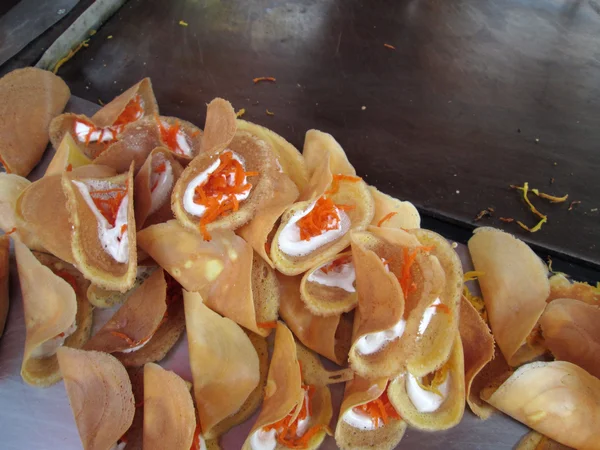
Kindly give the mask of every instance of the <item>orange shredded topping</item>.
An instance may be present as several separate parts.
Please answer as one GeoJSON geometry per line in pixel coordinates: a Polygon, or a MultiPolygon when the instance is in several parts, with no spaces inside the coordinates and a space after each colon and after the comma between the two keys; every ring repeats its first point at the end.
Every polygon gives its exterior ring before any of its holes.
{"type": "Polygon", "coordinates": [[[340,217],[338,209],[334,203],[329,197],[321,196],[316,202],[312,210],[306,215],[296,222],[300,230],[300,238],[307,241],[314,237],[322,234],[327,231],[332,230],[337,228],[340,222],[340,217]]]}
{"type": "Polygon", "coordinates": [[[363,180],[359,177],[348,175],[341,174],[333,175],[333,178],[330,189],[325,192],[326,195],[331,195],[338,192],[339,188],[340,181],[355,182],[363,180]]]}
{"type": "Polygon", "coordinates": [[[266,251],[267,255],[269,255],[271,250],[271,243],[269,242],[265,242],[264,248],[265,246],[265,253],[266,251]]]}
{"type": "Polygon", "coordinates": [[[388,398],[387,387],[380,397],[365,404],[360,405],[353,408],[359,412],[362,412],[370,416],[373,423],[378,428],[381,424],[386,425],[393,419],[399,420],[401,417],[399,413],[395,409],[388,398]]]}
{"type": "Polygon", "coordinates": [[[198,422],[195,429],[193,437],[192,446],[191,444],[190,450],[200,450],[200,441],[201,427],[199,422],[198,422]]]}
{"type": "Polygon", "coordinates": [[[14,227],[13,228],[4,234],[8,235],[12,234],[17,231],[17,229],[18,228],[14,227]]]}
{"type": "Polygon", "coordinates": [[[66,168],[67,173],[68,172],[71,172],[73,168],[71,163],[69,163],[66,168]]]}
{"type": "Polygon", "coordinates": [[[90,195],[95,205],[111,226],[115,225],[117,214],[120,206],[124,198],[127,194],[127,185],[101,190],[91,191],[90,195]]]}
{"type": "Polygon", "coordinates": [[[182,150],[177,142],[177,136],[181,128],[179,121],[175,121],[173,125],[166,124],[165,126],[158,116],[155,116],[155,120],[158,126],[161,135],[161,139],[168,148],[173,152],[177,154],[184,154],[186,153],[182,150]]]}
{"type": "Polygon", "coordinates": [[[292,422],[292,419],[296,410],[291,411],[288,415],[278,422],[268,425],[263,428],[265,431],[276,430],[276,438],[279,443],[289,449],[307,449],[311,439],[319,432],[326,428],[325,425],[316,425],[311,427],[300,437],[297,436],[299,422],[308,419],[312,414],[312,398],[316,390],[314,386],[307,386],[303,385],[302,388],[307,392],[300,407],[301,409],[296,417],[292,422]]]}
{"type": "Polygon", "coordinates": [[[352,263],[352,256],[350,255],[346,255],[336,259],[328,264],[321,267],[320,269],[323,273],[327,274],[330,272],[335,271],[345,264],[352,263]]]}
{"type": "Polygon", "coordinates": [[[268,81],[269,82],[276,82],[276,78],[272,77],[258,77],[253,79],[253,82],[256,84],[260,82],[268,81]]]}
{"type": "Polygon", "coordinates": [[[268,322],[261,322],[257,323],[258,328],[273,329],[277,327],[277,321],[270,321],[268,322]]]}
{"type": "Polygon", "coordinates": [[[132,346],[133,347],[140,344],[138,344],[131,338],[126,334],[118,331],[110,331],[110,332],[113,336],[118,337],[126,341],[128,345],[132,346]]]}
{"type": "Polygon", "coordinates": [[[144,109],[142,105],[142,100],[140,95],[136,94],[129,102],[116,120],[113,125],[121,126],[126,125],[132,122],[141,118],[144,113],[144,109]]]}
{"type": "Polygon", "coordinates": [[[77,123],[82,123],[88,126],[88,131],[85,137],[84,145],[87,147],[90,143],[93,133],[100,132],[98,138],[95,142],[99,144],[105,145],[103,151],[111,144],[118,140],[117,135],[122,131],[123,125],[117,125],[109,126],[104,128],[100,128],[93,124],[92,122],[83,120],[79,120],[73,123],[73,134],[76,135],[76,129],[77,123]],[[112,138],[109,140],[103,141],[105,133],[112,133],[112,138]]]}
{"type": "Polygon", "coordinates": [[[200,220],[200,230],[205,240],[211,240],[210,235],[206,229],[207,225],[213,222],[220,217],[225,216],[239,210],[239,201],[236,196],[248,192],[253,186],[246,181],[246,177],[257,176],[259,172],[246,172],[240,162],[234,158],[232,151],[226,151],[219,156],[220,162],[219,166],[208,176],[204,183],[195,188],[194,203],[205,206],[206,210],[200,220]]]}
{"type": "Polygon", "coordinates": [[[387,214],[378,222],[377,226],[380,227],[387,221],[391,219],[393,217],[399,213],[397,212],[391,212],[387,214]]]}
{"type": "Polygon", "coordinates": [[[434,306],[440,311],[444,313],[450,314],[451,313],[450,308],[446,305],[442,303],[438,304],[432,306],[434,306]]]}
{"type": "Polygon", "coordinates": [[[406,297],[410,291],[416,289],[416,284],[412,282],[411,268],[416,258],[419,251],[423,251],[427,252],[431,251],[435,247],[431,246],[428,247],[422,246],[416,248],[412,251],[405,247],[403,249],[403,256],[404,262],[402,268],[401,276],[399,277],[399,281],[403,292],[406,297]]]}

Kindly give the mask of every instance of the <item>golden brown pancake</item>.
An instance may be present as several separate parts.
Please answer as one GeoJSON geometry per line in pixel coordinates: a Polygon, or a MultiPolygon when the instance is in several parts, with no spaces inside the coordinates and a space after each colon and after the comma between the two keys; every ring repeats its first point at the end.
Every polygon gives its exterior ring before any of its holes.
{"type": "Polygon", "coordinates": [[[0,162],[8,173],[12,173],[23,176],[27,176],[40,160],[48,143],[48,130],[51,120],[62,112],[70,96],[69,89],[63,80],[50,72],[34,68],[25,68],[12,71],[0,79],[0,96],[3,100],[0,106],[0,162]]]}
{"type": "Polygon", "coordinates": [[[67,133],[63,138],[47,168],[44,176],[55,175],[59,175],[66,171],[71,171],[76,168],[90,164],[92,161],[81,150],[74,140],[71,134],[67,133]]]}
{"type": "Polygon", "coordinates": [[[136,116],[135,111],[141,113],[141,117],[157,115],[159,111],[157,102],[154,95],[150,78],[144,78],[121,94],[105,105],[90,118],[97,126],[102,127],[114,125],[122,115],[122,121],[126,121],[136,116]],[[130,104],[135,99],[136,95],[140,97],[139,108],[133,108],[133,111],[126,111],[127,107],[135,106],[130,104]]]}
{"type": "Polygon", "coordinates": [[[375,206],[375,211],[371,225],[407,229],[420,228],[420,216],[413,204],[407,201],[401,201],[382,192],[371,185],[369,188],[373,197],[375,206]]]}

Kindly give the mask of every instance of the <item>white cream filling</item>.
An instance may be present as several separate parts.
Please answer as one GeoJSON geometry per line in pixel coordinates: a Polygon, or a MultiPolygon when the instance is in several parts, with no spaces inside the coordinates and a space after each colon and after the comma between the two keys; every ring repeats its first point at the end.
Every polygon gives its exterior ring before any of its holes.
{"type": "Polygon", "coordinates": [[[123,441],[124,442],[119,442],[115,443],[115,445],[109,450],[123,450],[126,446],[127,443],[123,441]]]}
{"type": "Polygon", "coordinates": [[[443,383],[438,386],[438,389],[442,395],[430,391],[422,388],[419,384],[418,380],[410,373],[408,371],[406,379],[406,389],[410,400],[417,410],[422,413],[429,413],[434,412],[440,407],[447,397],[450,389],[450,374],[447,375],[443,383]]]}
{"type": "Polygon", "coordinates": [[[61,346],[63,346],[66,339],[75,332],[77,327],[75,321],[63,334],[50,339],[42,343],[38,346],[31,352],[30,357],[37,359],[46,358],[54,355],[61,346]]]}
{"type": "Polygon", "coordinates": [[[321,247],[338,239],[347,233],[352,225],[349,216],[343,211],[336,208],[340,219],[336,228],[322,232],[322,234],[312,237],[308,240],[302,240],[300,236],[300,229],[297,222],[304,217],[309,214],[316,205],[316,201],[313,201],[306,210],[297,212],[292,217],[282,230],[279,236],[278,245],[282,252],[288,255],[298,257],[307,255],[321,247]]]}
{"type": "Polygon", "coordinates": [[[323,266],[310,274],[307,279],[308,281],[330,287],[336,287],[344,290],[350,293],[356,292],[354,285],[356,278],[355,268],[353,262],[348,262],[328,271],[327,273],[322,270],[323,266]]]}
{"type": "Polygon", "coordinates": [[[356,344],[358,352],[364,355],[369,355],[377,352],[384,348],[388,343],[401,337],[405,331],[406,323],[405,319],[402,319],[391,328],[380,332],[369,333],[359,338],[356,344]]]}
{"type": "Polygon", "coordinates": [[[207,450],[206,442],[202,436],[199,436],[199,450],[207,450]]]}
{"type": "Polygon", "coordinates": [[[117,134],[121,131],[122,127],[118,126],[112,126],[101,128],[93,127],[83,122],[76,121],[75,126],[75,132],[77,139],[81,142],[106,142],[114,140],[117,134]]]}
{"type": "Polygon", "coordinates": [[[307,391],[305,391],[304,396],[304,403],[306,411],[306,418],[297,420],[297,429],[296,434],[298,437],[302,437],[308,429],[309,423],[311,417],[309,413],[310,409],[309,408],[309,404],[310,400],[307,391]]]}
{"type": "Polygon", "coordinates": [[[151,207],[148,214],[150,215],[157,211],[169,198],[174,181],[173,169],[171,164],[168,160],[164,160],[165,168],[164,172],[158,173],[152,172],[150,179],[151,183],[150,184],[151,189],[156,183],[156,187],[151,192],[151,207]]]}
{"type": "MultiPolygon", "coordinates": [[[[206,211],[206,207],[194,202],[195,194],[195,189],[199,186],[203,185],[207,181],[209,177],[220,165],[220,158],[217,158],[214,163],[201,173],[194,178],[191,181],[186,188],[183,198],[183,206],[186,211],[193,216],[202,217],[206,211]]],[[[245,192],[234,195],[239,202],[245,200],[250,194],[251,188],[245,192]]],[[[244,162],[238,155],[231,151],[233,158],[241,163],[245,170],[244,162]]],[[[227,179],[229,184],[233,185],[234,181],[231,177],[227,179]]],[[[225,199],[224,195],[219,200],[221,204],[225,199]]],[[[247,184],[247,177],[244,177],[243,184],[247,184]]]]}
{"type": "Polygon", "coordinates": [[[275,450],[277,445],[276,434],[276,430],[274,429],[265,432],[262,428],[253,433],[250,439],[251,450],[275,450]]]}
{"type": "Polygon", "coordinates": [[[128,263],[129,249],[128,234],[126,230],[121,237],[121,229],[123,225],[127,225],[128,203],[128,195],[124,195],[118,210],[114,226],[111,226],[96,206],[90,194],[88,186],[83,182],[72,180],[79,190],[84,199],[96,217],[98,224],[98,233],[101,244],[105,251],[115,259],[118,263],[128,263]]]}
{"type": "Polygon", "coordinates": [[[419,324],[418,331],[418,335],[423,335],[428,327],[434,315],[437,311],[436,305],[442,304],[439,298],[437,298],[425,311],[421,320],[419,324]]]}
{"type": "Polygon", "coordinates": [[[126,349],[121,350],[120,353],[131,353],[140,349],[147,345],[150,340],[151,340],[152,336],[137,346],[126,349]]]}
{"type": "Polygon", "coordinates": [[[342,420],[351,426],[358,429],[363,430],[374,430],[383,426],[383,421],[378,421],[378,426],[376,426],[370,415],[362,411],[358,410],[358,411],[353,408],[351,408],[345,412],[342,417],[342,420]]]}
{"type": "Polygon", "coordinates": [[[192,149],[188,141],[187,135],[182,131],[181,130],[177,132],[176,136],[176,140],[178,147],[179,150],[186,156],[191,156],[192,154],[192,149]]]}

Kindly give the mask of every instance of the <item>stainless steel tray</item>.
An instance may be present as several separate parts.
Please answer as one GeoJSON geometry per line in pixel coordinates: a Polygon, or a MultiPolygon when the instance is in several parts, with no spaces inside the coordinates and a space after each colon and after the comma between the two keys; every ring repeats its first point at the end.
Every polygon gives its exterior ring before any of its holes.
{"type": "MultiPolygon", "coordinates": [[[[25,337],[23,309],[14,255],[11,255],[10,284],[11,304],[4,335],[0,340],[0,448],[4,450],[21,450],[25,449],[44,450],[49,449],[73,450],[82,449],[74,420],[62,382],[45,389],[30,387],[21,380],[20,373],[25,337]]],[[[527,427],[501,414],[497,414],[486,421],[482,421],[472,414],[467,407],[463,420],[456,428],[442,432],[430,433],[408,429],[398,449],[496,450],[513,448],[523,434],[527,431],[527,427]]],[[[185,334],[160,364],[164,367],[174,371],[187,380],[192,380],[189,364],[187,339],[185,334]]],[[[255,420],[256,415],[245,423],[234,428],[220,439],[223,450],[236,450],[240,449],[255,420]]],[[[91,114],[99,107],[95,104],[73,97],[66,108],[71,112],[91,114]]],[[[93,332],[99,329],[115,311],[95,309],[93,332]]],[[[334,428],[337,418],[337,411],[342,400],[343,386],[334,384],[332,391],[335,415],[331,424],[334,428]]],[[[54,152],[49,149],[40,164],[31,175],[30,179],[37,179],[43,174],[54,152]]],[[[470,270],[471,264],[466,246],[459,244],[457,249],[466,270],[470,270]]],[[[321,449],[332,450],[337,448],[333,438],[327,438],[321,449]]]]}

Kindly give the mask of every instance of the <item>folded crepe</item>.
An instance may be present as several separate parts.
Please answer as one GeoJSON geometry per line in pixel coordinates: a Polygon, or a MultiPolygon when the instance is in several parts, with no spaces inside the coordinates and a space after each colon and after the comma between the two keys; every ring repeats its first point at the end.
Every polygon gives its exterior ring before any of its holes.
{"type": "Polygon", "coordinates": [[[0,106],[0,162],[8,173],[12,173],[23,176],[27,176],[40,160],[48,143],[48,130],[51,120],[62,112],[70,96],[69,89],[63,80],[50,72],[34,68],[25,68],[12,71],[0,79],[0,96],[3,100],[0,106]]]}
{"type": "Polygon", "coordinates": [[[479,278],[479,283],[483,296],[492,332],[507,362],[513,367],[531,360],[545,352],[543,344],[536,338],[538,321],[546,305],[546,300],[550,292],[546,266],[526,244],[507,233],[491,228],[480,228],[475,230],[473,237],[469,240],[468,245],[476,272],[484,272],[479,278]]]}
{"type": "Polygon", "coordinates": [[[236,230],[237,234],[246,240],[261,257],[268,263],[271,268],[276,268],[270,256],[270,252],[275,226],[277,222],[286,209],[290,207],[297,199],[299,194],[299,190],[290,177],[283,173],[275,173],[272,178],[273,188],[273,192],[271,197],[268,201],[264,202],[252,220],[240,228],[236,230]]]}
{"type": "MultiPolygon", "coordinates": [[[[299,359],[302,355],[298,351],[292,334],[283,323],[278,322],[273,352],[262,409],[251,431],[242,448],[244,450],[259,450],[265,448],[296,448],[315,449],[319,447],[328,431],[328,425],[332,416],[331,396],[327,384],[332,380],[315,366],[315,361],[319,364],[318,359],[312,360],[306,358],[302,368],[299,359]],[[309,380],[319,384],[308,384],[302,376],[306,367],[309,380]]],[[[346,379],[344,374],[341,379],[346,379]]]]}
{"type": "Polygon", "coordinates": [[[107,165],[120,172],[127,170],[131,161],[134,161],[135,173],[138,172],[152,150],[158,147],[166,147],[183,166],[202,150],[202,131],[191,123],[170,117],[156,116],[145,118],[135,123],[125,126],[117,137],[116,141],[112,143],[95,158],[94,163],[107,165]]]}
{"type": "Polygon", "coordinates": [[[355,375],[355,378],[347,383],[335,432],[336,445],[340,448],[346,450],[366,450],[374,448],[385,450],[392,450],[399,444],[406,430],[407,426],[398,413],[391,404],[387,394],[388,378],[366,379],[355,375]]]}
{"type": "Polygon", "coordinates": [[[416,229],[409,233],[399,229],[370,227],[368,232],[352,233],[352,249],[357,281],[358,305],[354,324],[353,343],[349,357],[351,365],[358,374],[366,378],[393,377],[401,373],[407,365],[415,375],[424,375],[434,370],[447,360],[457,327],[458,315],[458,305],[462,275],[459,260],[444,239],[434,233],[416,229]]]}
{"type": "Polygon", "coordinates": [[[559,443],[547,437],[532,430],[523,437],[519,442],[515,448],[515,450],[572,450],[572,448],[559,443]]]}
{"type": "Polygon", "coordinates": [[[324,263],[307,271],[303,276],[300,288],[301,299],[312,314],[322,316],[338,316],[355,308],[358,301],[355,284],[356,278],[354,264],[351,252],[344,252],[334,256],[324,263]]]}
{"type": "Polygon", "coordinates": [[[9,267],[10,245],[10,240],[8,235],[2,235],[0,238],[0,337],[2,337],[6,322],[9,306],[9,267]]]}
{"type": "Polygon", "coordinates": [[[300,342],[317,353],[340,365],[346,365],[351,342],[352,334],[353,318],[347,314],[342,314],[327,317],[314,315],[300,299],[300,288],[301,276],[290,277],[277,273],[280,290],[280,301],[279,312],[282,318],[300,342]]]}
{"type": "Polygon", "coordinates": [[[182,167],[169,150],[163,147],[158,147],[151,152],[138,173],[135,177],[134,198],[136,226],[138,230],[150,225],[164,222],[174,218],[171,208],[170,198],[175,183],[183,171],[182,167]]]}
{"type": "Polygon", "coordinates": [[[171,200],[171,205],[176,218],[186,227],[201,233],[206,240],[210,240],[212,232],[219,229],[234,230],[249,222],[262,207],[270,204],[273,196],[273,178],[277,171],[277,160],[267,144],[246,131],[238,131],[223,150],[204,152],[195,157],[182,174],[175,186],[171,200]]]}
{"type": "Polygon", "coordinates": [[[600,441],[600,380],[574,364],[562,360],[552,362],[534,362],[519,367],[498,389],[490,388],[482,392],[482,398],[503,412],[533,429],[564,445],[583,450],[597,449],[600,441]]]}
{"type": "Polygon", "coordinates": [[[150,80],[146,78],[130,88],[99,110],[90,118],[83,115],[78,115],[70,113],[60,115],[53,120],[49,127],[50,139],[54,147],[58,149],[65,135],[71,135],[75,143],[86,156],[93,159],[103,152],[113,143],[117,141],[118,137],[127,125],[138,122],[145,116],[153,117],[158,114],[158,106],[155,99],[150,80]]]}
{"type": "Polygon", "coordinates": [[[557,299],[548,304],[540,319],[541,328],[546,346],[557,360],[567,361],[577,365],[595,377],[600,378],[600,326],[600,306],[590,305],[578,300],[565,298],[566,299],[557,299]]]}
{"type": "MultiPolygon", "coordinates": [[[[136,248],[136,235],[133,194],[133,162],[127,173],[109,177],[86,176],[78,171],[62,173],[62,186],[67,199],[67,209],[69,213],[69,221],[72,226],[71,243],[74,259],[81,272],[93,283],[105,288],[124,292],[131,288],[135,280],[137,263],[136,248]]],[[[86,165],[78,170],[88,169],[86,165]]]]}
{"type": "Polygon", "coordinates": [[[92,309],[87,300],[85,295],[89,282],[72,266],[48,254],[34,254],[16,238],[14,244],[23,302],[26,334],[24,354],[21,369],[21,375],[24,381],[33,386],[46,387],[58,382],[61,378],[56,357],[57,349],[63,346],[78,348],[84,345],[90,335],[92,323],[92,309]]]}
{"type": "Polygon", "coordinates": [[[369,189],[374,199],[375,210],[371,225],[407,229],[420,228],[420,216],[413,204],[407,201],[402,201],[381,192],[376,188],[370,185],[369,189]]]}
{"type": "MultiPolygon", "coordinates": [[[[279,271],[287,275],[296,275],[323,264],[350,245],[350,232],[364,230],[371,221],[374,213],[373,199],[366,183],[357,177],[337,174],[330,177],[333,181],[328,185],[329,189],[314,199],[295,203],[284,213],[271,245],[271,258],[279,271]]],[[[324,190],[318,187],[318,192],[324,190]]]]}
{"type": "Polygon", "coordinates": [[[157,265],[153,264],[149,262],[147,266],[145,262],[143,264],[139,262],[136,272],[136,277],[133,285],[130,289],[123,293],[119,291],[108,290],[94,284],[90,284],[87,294],[89,302],[94,306],[100,308],[109,308],[118,305],[123,304],[148,277],[157,269],[157,265]]]}
{"type": "Polygon", "coordinates": [[[459,331],[463,347],[464,359],[465,386],[466,398],[467,402],[473,413],[482,419],[486,419],[491,415],[493,411],[488,404],[482,401],[480,397],[480,390],[471,390],[474,379],[491,360],[494,356],[494,340],[489,328],[478,312],[469,301],[462,297],[460,310],[459,331]]]}
{"type": "Polygon", "coordinates": [[[409,425],[422,430],[435,431],[448,429],[457,425],[461,420],[464,412],[465,402],[464,356],[460,337],[457,333],[453,341],[452,351],[448,360],[440,368],[424,377],[417,376],[408,371],[391,381],[388,390],[388,395],[392,404],[399,414],[409,425]]]}
{"type": "Polygon", "coordinates": [[[113,448],[130,427],[133,421],[135,409],[135,403],[130,379],[127,372],[120,362],[111,355],[101,352],[77,350],[65,347],[58,350],[58,363],[65,382],[65,386],[84,450],[107,450],[113,448]]]}
{"type": "Polygon", "coordinates": [[[303,150],[303,156],[308,174],[309,183],[301,194],[301,200],[313,200],[323,195],[330,186],[339,184],[339,175],[348,176],[350,180],[356,176],[356,172],[354,168],[350,163],[344,151],[338,142],[329,134],[313,129],[306,132],[303,150]],[[334,180],[334,175],[338,175],[338,181],[334,180]]]}
{"type": "Polygon", "coordinates": [[[253,123],[238,119],[237,122],[237,129],[247,131],[267,143],[276,156],[281,168],[282,172],[290,178],[296,186],[298,191],[301,192],[305,189],[308,183],[308,171],[302,154],[291,144],[282,137],[269,129],[253,123]]]}
{"type": "Polygon", "coordinates": [[[84,348],[88,350],[93,350],[111,353],[127,367],[136,366],[141,366],[147,363],[161,360],[173,346],[179,338],[183,331],[185,322],[181,295],[181,289],[176,282],[166,275],[162,269],[157,269],[133,293],[113,316],[87,343],[84,348]]]}
{"type": "Polygon", "coordinates": [[[144,366],[143,425],[143,445],[145,450],[160,450],[164,449],[177,450],[190,450],[194,436],[196,425],[196,417],[191,395],[185,381],[172,371],[168,371],[153,363],[149,363],[144,366]]]}
{"type": "Polygon", "coordinates": [[[196,231],[185,228],[174,219],[165,223],[153,225],[138,232],[138,245],[190,292],[199,292],[207,306],[251,331],[266,337],[270,332],[276,321],[279,304],[279,293],[275,273],[264,260],[255,254],[249,244],[231,231],[225,230],[213,233],[211,241],[204,241],[196,231]]]}
{"type": "Polygon", "coordinates": [[[252,339],[234,322],[214,312],[205,305],[200,294],[184,291],[185,314],[188,333],[188,342],[193,381],[194,392],[203,438],[214,438],[224,433],[232,427],[244,421],[257,409],[261,399],[266,377],[268,354],[265,339],[257,337],[252,339]]]}
{"type": "Polygon", "coordinates": [[[0,173],[0,229],[6,233],[9,233],[23,242],[29,249],[42,251],[45,250],[43,246],[32,232],[28,230],[25,223],[18,216],[16,212],[16,206],[18,198],[21,194],[31,183],[28,179],[14,174],[0,173]]]}
{"type": "Polygon", "coordinates": [[[565,298],[574,299],[592,305],[600,305],[600,291],[597,286],[592,286],[586,283],[578,282],[572,282],[562,274],[556,274],[549,278],[550,289],[550,293],[546,301],[548,303],[556,299],[565,298]]]}
{"type": "Polygon", "coordinates": [[[91,164],[92,160],[84,154],[74,140],[71,134],[67,133],[63,138],[47,168],[44,176],[55,175],[59,175],[66,171],[71,171],[76,168],[86,165],[91,164]]]}

